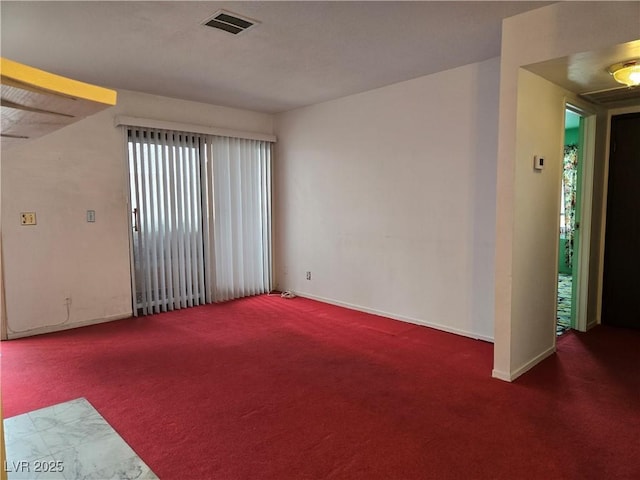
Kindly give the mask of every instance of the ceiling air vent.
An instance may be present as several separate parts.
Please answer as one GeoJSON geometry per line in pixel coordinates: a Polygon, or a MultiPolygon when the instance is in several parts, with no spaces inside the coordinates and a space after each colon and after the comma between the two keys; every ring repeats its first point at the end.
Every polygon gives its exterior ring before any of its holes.
{"type": "Polygon", "coordinates": [[[636,104],[640,99],[640,87],[618,87],[620,88],[615,88],[583,93],[578,95],[586,100],[599,105],[608,106],[625,106],[628,104],[636,104]]]}
{"type": "Polygon", "coordinates": [[[203,25],[222,30],[235,35],[242,33],[259,23],[258,21],[224,10],[220,10],[203,22],[203,25]]]}

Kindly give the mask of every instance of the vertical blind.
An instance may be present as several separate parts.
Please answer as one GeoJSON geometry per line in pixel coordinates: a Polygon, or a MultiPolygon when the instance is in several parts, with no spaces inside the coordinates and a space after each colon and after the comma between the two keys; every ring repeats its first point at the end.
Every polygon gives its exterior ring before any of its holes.
{"type": "Polygon", "coordinates": [[[208,172],[213,184],[214,196],[214,239],[213,243],[215,254],[215,301],[224,300],[262,293],[270,289],[271,275],[271,207],[270,146],[267,142],[224,137],[211,137],[210,148],[211,167],[208,172]]]}
{"type": "Polygon", "coordinates": [[[268,292],[271,287],[271,147],[270,142],[172,131],[131,127],[127,130],[132,212],[132,231],[134,311],[147,314],[268,292]]]}

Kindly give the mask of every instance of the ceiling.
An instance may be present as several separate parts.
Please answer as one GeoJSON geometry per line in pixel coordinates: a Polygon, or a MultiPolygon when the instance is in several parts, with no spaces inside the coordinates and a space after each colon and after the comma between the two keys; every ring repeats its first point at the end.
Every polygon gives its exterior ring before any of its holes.
{"type": "Polygon", "coordinates": [[[609,47],[601,50],[580,53],[565,57],[558,58],[526,66],[526,69],[570,91],[579,94],[591,102],[612,107],[635,105],[640,102],[640,87],[628,88],[617,83],[608,71],[608,67],[622,61],[640,58],[640,39],[635,41],[609,47]]]}
{"type": "Polygon", "coordinates": [[[58,74],[106,87],[146,92],[159,95],[271,113],[279,112],[352,94],[494,57],[500,54],[501,19],[546,5],[553,2],[259,2],[12,2],[3,0],[0,4],[2,56],[26,64],[58,74]],[[201,25],[221,8],[257,20],[260,24],[237,36],[201,25]]]}

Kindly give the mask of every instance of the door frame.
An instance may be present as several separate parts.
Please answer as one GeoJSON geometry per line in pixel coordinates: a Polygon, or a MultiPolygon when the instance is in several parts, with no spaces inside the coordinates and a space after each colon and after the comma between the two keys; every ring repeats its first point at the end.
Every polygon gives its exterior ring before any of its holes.
{"type": "Polygon", "coordinates": [[[135,274],[134,244],[133,231],[134,225],[132,215],[132,199],[131,194],[132,190],[128,141],[128,131],[129,127],[125,125],[120,125],[122,140],[123,164],[124,170],[123,174],[126,187],[127,187],[126,200],[126,205],[128,224],[129,255],[131,300],[132,316],[136,317],[138,316],[135,274]]]}
{"type": "Polygon", "coordinates": [[[606,133],[604,159],[603,186],[603,191],[600,232],[598,259],[598,277],[596,305],[596,324],[602,324],[602,307],[603,293],[604,271],[604,259],[606,230],[609,172],[611,132],[611,122],[613,116],[622,115],[632,113],[640,113],[640,105],[609,109],[606,111],[606,133]]]}
{"type": "Polygon", "coordinates": [[[576,220],[580,225],[579,232],[578,247],[575,257],[577,259],[576,272],[577,285],[572,285],[572,296],[576,296],[573,329],[584,332],[588,329],[587,319],[589,276],[589,264],[591,237],[594,169],[596,130],[596,110],[591,105],[573,98],[565,97],[563,115],[565,110],[569,110],[581,116],[583,120],[583,131],[580,143],[582,150],[581,162],[582,174],[580,189],[581,193],[580,200],[580,216],[576,220]]]}

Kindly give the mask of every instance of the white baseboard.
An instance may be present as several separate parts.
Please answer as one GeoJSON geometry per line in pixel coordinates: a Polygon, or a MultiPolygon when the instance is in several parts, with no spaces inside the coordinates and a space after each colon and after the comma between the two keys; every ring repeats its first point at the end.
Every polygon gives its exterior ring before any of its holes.
{"type": "Polygon", "coordinates": [[[118,314],[96,319],[92,319],[66,324],[62,324],[50,326],[37,327],[26,331],[14,332],[9,331],[7,336],[9,340],[37,335],[50,333],[81,327],[113,321],[128,318],[132,316],[132,312],[125,312],[127,313],[118,314]]]}
{"type": "Polygon", "coordinates": [[[548,357],[556,352],[555,344],[541,353],[518,368],[513,371],[509,374],[507,374],[504,372],[499,372],[494,370],[494,377],[503,380],[511,382],[513,381],[523,374],[548,357]]]}
{"type": "Polygon", "coordinates": [[[344,307],[349,309],[363,312],[385,317],[404,322],[427,327],[442,331],[459,335],[478,340],[481,340],[493,343],[494,339],[491,337],[464,330],[454,328],[444,325],[410,317],[399,315],[362,306],[306,293],[296,291],[295,295],[333,305],[344,307]]]}
{"type": "Polygon", "coordinates": [[[511,375],[509,373],[493,369],[492,372],[492,377],[501,380],[508,382],[512,381],[511,375]]]}
{"type": "Polygon", "coordinates": [[[592,322],[587,324],[586,327],[586,331],[588,331],[593,328],[597,326],[600,323],[596,321],[592,321],[592,322]]]}

